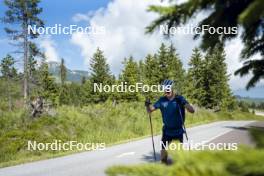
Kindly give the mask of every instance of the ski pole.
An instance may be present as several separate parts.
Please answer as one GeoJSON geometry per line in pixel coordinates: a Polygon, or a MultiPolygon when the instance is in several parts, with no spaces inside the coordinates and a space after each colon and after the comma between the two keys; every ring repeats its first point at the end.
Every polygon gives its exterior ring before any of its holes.
{"type": "Polygon", "coordinates": [[[184,131],[188,145],[190,151],[190,145],[188,137],[187,132],[183,119],[180,107],[179,109],[179,111],[181,118],[182,122],[184,131]]]}
{"type": "Polygon", "coordinates": [[[153,135],[153,130],[152,121],[151,114],[148,110],[148,107],[150,103],[150,99],[146,99],[146,108],[148,115],[150,123],[151,130],[152,144],[154,156],[155,162],[156,160],[156,156],[155,147],[153,135]]]}

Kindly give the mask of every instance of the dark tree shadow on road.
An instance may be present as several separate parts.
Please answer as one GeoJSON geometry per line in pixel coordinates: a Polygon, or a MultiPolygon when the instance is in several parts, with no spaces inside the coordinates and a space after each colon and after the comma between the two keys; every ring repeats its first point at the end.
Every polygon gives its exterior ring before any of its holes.
{"type": "Polygon", "coordinates": [[[249,130],[253,128],[261,130],[264,130],[264,127],[254,125],[250,125],[250,126],[243,127],[231,126],[225,126],[225,128],[229,128],[237,130],[249,130]]]}
{"type": "Polygon", "coordinates": [[[225,128],[229,128],[237,130],[249,130],[250,127],[244,127],[230,126],[224,126],[225,128]]]}

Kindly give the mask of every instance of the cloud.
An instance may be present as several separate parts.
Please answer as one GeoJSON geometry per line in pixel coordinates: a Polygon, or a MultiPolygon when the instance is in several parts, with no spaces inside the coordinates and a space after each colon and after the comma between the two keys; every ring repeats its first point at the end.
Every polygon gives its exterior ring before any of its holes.
{"type": "Polygon", "coordinates": [[[59,56],[56,50],[56,44],[51,38],[51,36],[47,35],[48,36],[43,36],[38,39],[38,41],[40,48],[44,50],[45,55],[48,62],[50,61],[54,61],[58,62],[59,60],[59,56]]]}
{"type": "Polygon", "coordinates": [[[83,14],[79,13],[75,14],[72,18],[73,22],[88,21],[90,20],[90,16],[93,14],[90,12],[87,14],[83,14]]]}
{"type": "MultiPolygon", "coordinates": [[[[105,27],[106,33],[103,35],[89,35],[78,33],[74,33],[71,37],[71,42],[81,48],[81,54],[85,59],[84,63],[88,65],[91,58],[97,47],[103,50],[111,69],[114,74],[119,74],[122,68],[122,61],[125,57],[129,57],[131,54],[137,60],[143,59],[148,53],[155,53],[162,42],[167,43],[173,43],[177,50],[183,63],[185,68],[187,68],[188,62],[194,47],[199,46],[200,40],[193,40],[191,35],[178,35],[172,36],[169,40],[164,38],[162,35],[157,32],[152,34],[145,34],[145,27],[150,24],[153,20],[157,18],[157,14],[146,11],[149,5],[158,4],[167,4],[167,2],[162,2],[159,0],[148,1],[150,0],[139,0],[136,4],[134,0],[115,0],[110,2],[109,2],[106,8],[102,8],[94,12],[85,14],[77,14],[72,18],[76,21],[88,20],[87,24],[94,26],[101,26],[105,27]]],[[[243,46],[240,39],[236,39],[228,42],[225,48],[226,52],[228,68],[228,73],[231,74],[230,83],[233,90],[246,87],[245,86],[250,77],[245,77],[241,78],[233,75],[235,70],[242,66],[242,64],[239,60],[239,54],[243,46]]],[[[196,19],[191,20],[189,23],[194,25],[208,14],[202,13],[197,15],[196,19]]]]}
{"type": "Polygon", "coordinates": [[[82,54],[85,59],[85,63],[88,65],[91,58],[97,47],[103,50],[106,57],[113,73],[118,74],[122,67],[122,60],[126,57],[133,55],[135,59],[139,60],[143,58],[146,54],[150,53],[154,53],[158,48],[163,40],[163,36],[159,35],[145,35],[145,26],[156,17],[156,14],[146,12],[146,8],[151,4],[160,2],[159,0],[149,1],[143,0],[136,3],[132,0],[128,0],[124,1],[120,0],[116,0],[109,3],[105,9],[101,9],[95,12],[94,13],[89,22],[92,26],[103,26],[107,32],[103,35],[87,35],[79,33],[73,34],[71,41],[75,44],[81,48],[82,54]],[[133,8],[133,13],[127,13],[132,10],[133,8]]]}
{"type": "Polygon", "coordinates": [[[230,79],[229,83],[230,83],[232,89],[235,90],[239,89],[244,88],[247,83],[249,79],[249,75],[244,77],[236,76],[234,74],[235,71],[243,65],[242,62],[239,61],[240,55],[240,53],[243,47],[241,40],[242,39],[237,38],[226,43],[225,49],[226,55],[226,60],[228,67],[228,72],[230,75],[230,79]]]}
{"type": "MultiPolygon", "coordinates": [[[[233,90],[244,89],[248,82],[252,76],[252,73],[249,73],[248,75],[241,77],[239,75],[235,76],[234,73],[235,71],[243,66],[243,61],[241,61],[240,56],[240,54],[243,48],[243,46],[242,42],[240,38],[237,38],[227,42],[225,48],[226,56],[226,60],[228,67],[228,72],[230,75],[230,80],[229,82],[233,90]]],[[[250,59],[259,59],[260,57],[260,55],[258,54],[254,56],[250,59]]],[[[264,85],[264,81],[260,81],[257,85],[258,86],[264,85]]]]}

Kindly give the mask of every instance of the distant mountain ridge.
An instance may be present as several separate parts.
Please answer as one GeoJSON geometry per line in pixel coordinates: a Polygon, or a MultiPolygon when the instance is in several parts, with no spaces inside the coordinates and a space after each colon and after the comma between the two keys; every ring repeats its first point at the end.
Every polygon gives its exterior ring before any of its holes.
{"type": "MultiPolygon", "coordinates": [[[[71,70],[67,68],[67,74],[66,81],[71,82],[77,83],[81,83],[81,82],[83,78],[83,77],[88,78],[88,71],[78,70],[71,70]]],[[[53,62],[48,62],[49,71],[56,80],[58,83],[60,80],[60,63],[52,61],[53,62]]]]}
{"type": "Polygon", "coordinates": [[[244,101],[249,103],[253,103],[253,102],[257,104],[264,102],[264,98],[259,98],[245,97],[237,95],[236,94],[236,99],[240,101],[244,101]]]}
{"type": "Polygon", "coordinates": [[[249,98],[256,99],[264,99],[264,85],[257,85],[257,86],[252,88],[248,90],[244,89],[240,89],[236,90],[233,91],[234,95],[237,95],[241,97],[247,98],[251,97],[249,98]]]}

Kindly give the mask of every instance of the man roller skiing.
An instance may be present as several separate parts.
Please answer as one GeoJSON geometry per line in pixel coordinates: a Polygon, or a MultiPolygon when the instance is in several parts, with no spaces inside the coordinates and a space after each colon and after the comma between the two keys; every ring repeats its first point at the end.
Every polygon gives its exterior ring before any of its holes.
{"type": "Polygon", "coordinates": [[[164,90],[164,96],[160,97],[158,101],[156,101],[153,105],[147,104],[148,109],[149,113],[150,113],[158,109],[160,109],[162,116],[163,124],[162,133],[162,137],[161,141],[163,145],[161,145],[162,149],[161,150],[161,162],[167,164],[168,164],[168,155],[166,149],[166,144],[168,144],[173,140],[179,140],[182,144],[183,140],[183,135],[185,131],[184,127],[183,129],[183,125],[185,118],[185,107],[189,113],[194,113],[194,109],[183,96],[179,95],[176,94],[174,83],[172,80],[166,80],[163,82],[164,90]]]}

